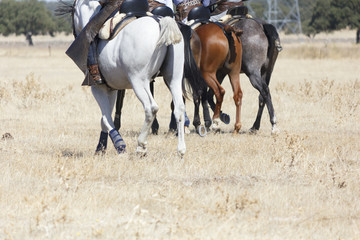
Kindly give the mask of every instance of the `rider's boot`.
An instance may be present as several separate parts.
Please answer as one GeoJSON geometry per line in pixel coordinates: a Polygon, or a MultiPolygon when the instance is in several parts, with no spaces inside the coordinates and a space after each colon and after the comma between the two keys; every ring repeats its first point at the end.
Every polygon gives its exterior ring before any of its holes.
{"type": "Polygon", "coordinates": [[[95,83],[95,84],[100,85],[98,84],[103,84],[104,82],[101,77],[99,69],[98,64],[88,65],[89,72],[91,76],[95,83]]]}
{"type": "Polygon", "coordinates": [[[104,82],[102,78],[100,73],[98,64],[97,47],[97,39],[96,39],[90,44],[87,61],[88,65],[88,70],[91,77],[93,81],[96,85],[103,84],[104,82]]]}

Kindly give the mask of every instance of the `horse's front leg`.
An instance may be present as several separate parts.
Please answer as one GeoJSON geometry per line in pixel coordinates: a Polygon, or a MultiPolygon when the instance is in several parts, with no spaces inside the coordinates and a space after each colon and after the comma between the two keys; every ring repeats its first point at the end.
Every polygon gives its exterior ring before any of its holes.
{"type": "Polygon", "coordinates": [[[115,128],[114,124],[111,117],[112,110],[114,106],[115,102],[116,95],[116,91],[110,90],[107,86],[103,85],[96,85],[91,87],[92,92],[101,110],[102,114],[101,123],[102,131],[100,137],[99,143],[97,149],[98,152],[101,151],[103,152],[106,148],[107,140],[107,133],[109,133],[110,137],[114,144],[115,148],[119,154],[125,151],[126,146],[120,134],[115,128]]]}

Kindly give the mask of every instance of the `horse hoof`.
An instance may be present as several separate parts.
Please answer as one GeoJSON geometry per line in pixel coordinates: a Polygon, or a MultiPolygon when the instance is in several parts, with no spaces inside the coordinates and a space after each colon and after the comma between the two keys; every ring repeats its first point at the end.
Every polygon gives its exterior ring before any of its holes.
{"type": "Polygon", "coordinates": [[[197,127],[197,132],[201,137],[205,137],[207,135],[207,131],[205,127],[201,125],[197,127]]]}
{"type": "Polygon", "coordinates": [[[178,152],[178,156],[182,159],[183,159],[186,151],[186,148],[182,149],[178,149],[177,154],[178,152]]]}
{"type": "Polygon", "coordinates": [[[258,130],[254,128],[250,128],[249,131],[250,134],[255,134],[253,135],[257,134],[258,130]]]}
{"type": "Polygon", "coordinates": [[[147,153],[147,148],[146,147],[138,146],[136,149],[137,156],[138,155],[142,157],[146,155],[147,153]]]}
{"type": "Polygon", "coordinates": [[[106,152],[106,149],[102,149],[98,150],[98,148],[95,152],[95,156],[104,156],[106,152]]]}
{"type": "Polygon", "coordinates": [[[272,128],[271,134],[274,135],[276,135],[280,133],[280,130],[275,124],[272,128]]]}
{"type": "Polygon", "coordinates": [[[211,127],[212,131],[214,131],[216,133],[220,132],[220,123],[219,119],[213,119],[213,122],[211,127]]]}
{"type": "Polygon", "coordinates": [[[126,152],[125,147],[126,146],[118,146],[120,147],[115,147],[116,150],[118,154],[122,154],[126,152]]]}
{"type": "Polygon", "coordinates": [[[185,126],[184,129],[184,133],[186,134],[190,134],[190,129],[189,128],[185,126]]]}
{"type": "Polygon", "coordinates": [[[225,113],[221,113],[220,116],[220,120],[226,124],[229,124],[230,122],[230,116],[229,115],[225,113]]]}

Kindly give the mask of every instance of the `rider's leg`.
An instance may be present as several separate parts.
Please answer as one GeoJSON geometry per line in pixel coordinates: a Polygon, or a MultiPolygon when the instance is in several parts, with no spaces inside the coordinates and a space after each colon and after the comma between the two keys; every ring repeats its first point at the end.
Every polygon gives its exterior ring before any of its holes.
{"type": "Polygon", "coordinates": [[[87,62],[88,62],[88,66],[89,72],[91,76],[95,83],[96,84],[102,84],[104,83],[101,77],[98,65],[97,56],[97,42],[95,39],[90,45],[89,50],[87,62]]]}

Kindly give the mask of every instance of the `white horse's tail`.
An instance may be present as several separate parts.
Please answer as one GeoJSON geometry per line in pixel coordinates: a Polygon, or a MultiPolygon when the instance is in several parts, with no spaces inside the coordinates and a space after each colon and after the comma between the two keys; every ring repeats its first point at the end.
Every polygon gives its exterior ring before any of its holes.
{"type": "Polygon", "coordinates": [[[169,17],[164,17],[162,18],[161,18],[159,23],[160,25],[160,36],[157,45],[158,47],[164,44],[167,46],[172,44],[176,44],[179,43],[182,39],[182,35],[177,24],[173,18],[169,17]]]}

